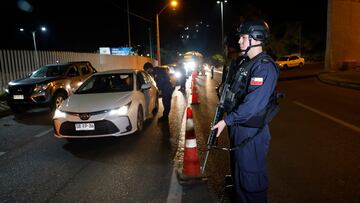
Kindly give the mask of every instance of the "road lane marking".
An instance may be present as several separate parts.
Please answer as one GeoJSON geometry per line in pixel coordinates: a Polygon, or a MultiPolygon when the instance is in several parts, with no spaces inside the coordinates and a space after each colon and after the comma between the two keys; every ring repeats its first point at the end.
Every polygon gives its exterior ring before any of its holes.
{"type": "Polygon", "coordinates": [[[48,130],[40,133],[34,136],[35,137],[39,138],[40,137],[45,135],[52,131],[53,129],[52,128],[48,130]]]}
{"type": "Polygon", "coordinates": [[[0,152],[0,156],[4,155],[6,152],[0,152]]]}
{"type": "Polygon", "coordinates": [[[168,194],[167,201],[165,202],[170,203],[181,203],[182,195],[182,188],[178,182],[177,179],[176,171],[175,166],[172,173],[172,174],[169,191],[168,194]]]}
{"type": "MultiPolygon", "coordinates": [[[[186,107],[184,113],[184,115],[183,116],[179,138],[178,149],[175,156],[174,161],[174,166],[171,179],[170,186],[166,203],[181,203],[182,201],[182,187],[179,183],[177,179],[177,173],[179,162],[183,159],[178,157],[183,157],[183,152],[185,141],[185,137],[186,127],[185,122],[186,124],[186,107]]],[[[187,107],[188,105],[185,106],[187,107]]]]}
{"type": "Polygon", "coordinates": [[[295,101],[292,101],[296,104],[300,106],[313,112],[318,114],[335,122],[339,124],[349,128],[359,133],[360,133],[360,128],[354,125],[353,125],[341,120],[327,114],[317,110],[313,108],[299,102],[295,101]]]}

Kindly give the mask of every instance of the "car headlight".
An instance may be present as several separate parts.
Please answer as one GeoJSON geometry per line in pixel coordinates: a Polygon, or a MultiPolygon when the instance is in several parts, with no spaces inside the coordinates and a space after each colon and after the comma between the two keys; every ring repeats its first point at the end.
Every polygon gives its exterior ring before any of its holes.
{"type": "Polygon", "coordinates": [[[65,118],[66,114],[66,113],[58,109],[56,109],[54,114],[53,119],[60,118],[65,118]]]}
{"type": "Polygon", "coordinates": [[[7,84],[4,88],[5,93],[9,94],[9,86],[7,84]]]}
{"type": "Polygon", "coordinates": [[[45,90],[49,87],[50,83],[46,83],[48,84],[37,84],[34,89],[34,92],[36,92],[40,91],[45,90]]]}
{"type": "Polygon", "coordinates": [[[119,108],[113,109],[109,111],[109,115],[116,115],[120,116],[127,115],[128,113],[128,111],[130,107],[131,101],[130,103],[119,108]]]}

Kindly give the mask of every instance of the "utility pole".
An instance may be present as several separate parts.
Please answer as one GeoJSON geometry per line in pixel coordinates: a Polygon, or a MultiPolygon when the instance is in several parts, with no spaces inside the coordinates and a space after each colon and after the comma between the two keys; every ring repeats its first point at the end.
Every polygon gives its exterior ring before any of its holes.
{"type": "Polygon", "coordinates": [[[129,1],[127,0],[127,10],[128,24],[128,39],[129,47],[131,47],[131,35],[130,32],[131,34],[130,27],[130,22],[129,7],[129,1]]]}

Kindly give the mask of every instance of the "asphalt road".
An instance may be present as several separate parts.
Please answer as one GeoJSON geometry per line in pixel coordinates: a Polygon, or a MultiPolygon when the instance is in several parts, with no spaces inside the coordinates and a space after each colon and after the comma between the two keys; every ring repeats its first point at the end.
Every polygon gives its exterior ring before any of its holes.
{"type": "MultiPolygon", "coordinates": [[[[176,190],[172,189],[173,179],[174,158],[177,148],[182,119],[186,104],[185,96],[177,90],[174,94],[173,106],[169,123],[158,123],[156,118],[161,116],[162,108],[155,117],[147,122],[142,133],[116,138],[91,139],[72,143],[54,137],[51,122],[51,117],[45,108],[20,116],[7,116],[0,119],[0,202],[150,202],[166,202],[176,190]]],[[[181,192],[179,197],[175,197],[175,200],[181,199],[181,192]]]]}
{"type": "MultiPolygon", "coordinates": [[[[179,143],[181,139],[182,121],[187,100],[191,99],[191,95],[175,91],[173,97],[172,107],[169,124],[157,123],[157,117],[161,116],[162,108],[155,118],[148,121],[142,133],[118,138],[96,139],[72,143],[54,138],[52,134],[51,116],[47,112],[42,110],[15,117],[11,115],[0,118],[0,202],[163,202],[192,202],[229,201],[228,195],[223,190],[225,174],[229,174],[229,159],[227,151],[211,151],[206,172],[208,178],[207,185],[196,185],[179,187],[174,178],[174,164],[182,157],[177,157],[179,143]]],[[[323,84],[314,76],[322,69],[321,65],[308,65],[301,69],[282,71],[278,87],[286,96],[281,102],[281,110],[270,126],[272,137],[268,162],[270,183],[269,202],[360,202],[360,196],[360,135],[360,110],[358,106],[360,99],[360,91],[323,84]]],[[[216,73],[213,80],[208,76],[199,76],[197,81],[200,103],[191,105],[194,115],[195,130],[200,158],[202,162],[206,147],[205,145],[217,102],[215,87],[220,79],[221,73],[216,73]]],[[[224,146],[229,145],[225,131],[220,141],[224,146]]]]}

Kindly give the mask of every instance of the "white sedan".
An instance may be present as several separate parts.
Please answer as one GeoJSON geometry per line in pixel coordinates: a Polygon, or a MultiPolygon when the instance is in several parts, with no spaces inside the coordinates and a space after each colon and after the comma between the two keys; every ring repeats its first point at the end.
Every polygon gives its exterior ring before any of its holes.
{"type": "Polygon", "coordinates": [[[143,126],[145,120],[152,117],[157,112],[159,104],[158,101],[158,89],[155,82],[151,76],[144,71],[128,69],[126,70],[121,70],[102,72],[96,73],[88,79],[77,89],[75,93],[64,101],[55,112],[53,117],[54,135],[58,138],[85,138],[128,135],[142,130],[143,126]]]}

